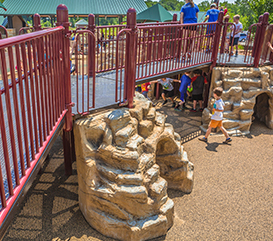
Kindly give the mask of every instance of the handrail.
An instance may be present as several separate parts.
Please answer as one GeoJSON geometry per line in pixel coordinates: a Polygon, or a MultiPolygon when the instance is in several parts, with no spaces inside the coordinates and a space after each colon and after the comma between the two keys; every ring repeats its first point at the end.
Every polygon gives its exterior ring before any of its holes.
{"type": "Polygon", "coordinates": [[[0,48],[10,47],[11,46],[23,42],[39,38],[46,35],[60,31],[62,31],[64,28],[62,26],[58,26],[50,29],[43,30],[36,32],[30,33],[26,35],[22,35],[11,37],[10,38],[2,39],[0,42],[0,48]]]}

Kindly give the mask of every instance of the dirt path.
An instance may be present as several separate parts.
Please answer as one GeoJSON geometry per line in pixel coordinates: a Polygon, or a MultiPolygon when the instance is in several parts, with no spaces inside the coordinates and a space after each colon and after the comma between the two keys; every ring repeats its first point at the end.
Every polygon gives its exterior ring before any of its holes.
{"type": "MultiPolygon", "coordinates": [[[[221,144],[224,138],[223,136],[211,136],[208,144],[199,142],[195,137],[200,134],[198,127],[200,123],[200,113],[180,112],[173,111],[168,106],[159,109],[168,115],[168,122],[173,124],[176,131],[184,136],[184,147],[188,154],[190,160],[195,166],[195,179],[193,192],[188,195],[184,195],[179,192],[169,190],[169,196],[175,201],[175,220],[174,225],[165,236],[153,240],[273,240],[273,235],[273,130],[269,130],[261,123],[254,123],[251,130],[252,135],[245,137],[235,137],[230,145],[221,144]]],[[[4,238],[5,241],[18,240],[68,240],[72,241],[79,240],[83,241],[90,240],[113,240],[103,236],[90,227],[83,217],[78,207],[76,165],[73,163],[73,175],[69,177],[64,176],[63,153],[60,137],[56,142],[50,154],[50,159],[45,163],[42,174],[37,177],[22,205],[20,211],[13,222],[4,238]]]]}

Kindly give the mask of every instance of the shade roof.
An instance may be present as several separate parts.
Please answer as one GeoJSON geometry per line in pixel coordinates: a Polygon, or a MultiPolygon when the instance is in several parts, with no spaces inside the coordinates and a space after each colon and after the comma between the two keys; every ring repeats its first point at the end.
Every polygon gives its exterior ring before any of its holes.
{"type": "Polygon", "coordinates": [[[158,3],[159,4],[154,5],[151,7],[137,14],[137,19],[138,21],[142,21],[146,20],[147,21],[151,21],[155,22],[157,21],[161,22],[170,21],[173,19],[172,15],[158,3]]]}
{"type": "Polygon", "coordinates": [[[78,25],[88,25],[88,22],[86,20],[82,19],[75,23],[76,27],[78,25]]]}
{"type": "Polygon", "coordinates": [[[60,0],[25,0],[21,1],[15,0],[5,0],[5,7],[7,8],[7,12],[0,8],[0,15],[32,15],[38,13],[41,15],[56,15],[56,9],[59,4],[65,4],[67,7],[70,15],[87,15],[91,13],[93,14],[106,15],[126,15],[128,9],[134,7],[138,13],[148,8],[143,0],[60,0]]]}

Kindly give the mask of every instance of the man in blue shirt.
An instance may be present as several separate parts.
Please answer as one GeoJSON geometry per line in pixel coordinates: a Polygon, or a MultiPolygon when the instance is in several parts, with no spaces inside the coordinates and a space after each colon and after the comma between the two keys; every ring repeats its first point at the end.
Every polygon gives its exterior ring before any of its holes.
{"type": "MultiPolygon", "coordinates": [[[[205,23],[208,19],[208,22],[216,22],[218,20],[218,16],[220,12],[217,8],[216,4],[214,3],[212,3],[210,8],[207,12],[204,21],[205,23]]],[[[207,37],[213,37],[213,35],[216,29],[216,24],[209,24],[211,25],[207,25],[207,29],[206,33],[207,37]]],[[[206,52],[209,52],[210,50],[209,46],[207,46],[210,44],[210,41],[208,41],[208,45],[207,45],[206,52]]]]}
{"type": "Polygon", "coordinates": [[[218,20],[218,16],[220,12],[217,8],[216,4],[214,2],[212,5],[211,3],[210,9],[207,11],[206,16],[204,20],[205,23],[208,19],[208,22],[216,22],[218,20]]]}

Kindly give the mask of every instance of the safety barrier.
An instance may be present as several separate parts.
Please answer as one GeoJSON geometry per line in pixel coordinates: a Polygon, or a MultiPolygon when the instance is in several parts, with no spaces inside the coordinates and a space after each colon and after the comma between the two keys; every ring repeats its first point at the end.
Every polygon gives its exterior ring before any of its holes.
{"type": "Polygon", "coordinates": [[[0,53],[1,57],[0,68],[1,72],[0,89],[0,161],[0,207],[1,205],[0,217],[1,235],[5,227],[5,222],[12,209],[15,205],[32,175],[41,161],[45,159],[53,139],[60,128],[64,125],[65,130],[68,131],[72,129],[72,121],[67,115],[69,112],[69,99],[66,95],[70,88],[69,84],[65,75],[65,71],[69,70],[65,60],[68,59],[65,52],[66,44],[64,40],[65,27],[61,26],[64,22],[61,15],[59,17],[58,27],[0,40],[0,53]]]}
{"type": "MultiPolygon", "coordinates": [[[[133,8],[127,11],[127,25],[95,27],[94,15],[90,14],[87,28],[74,31],[69,31],[68,11],[65,5],[59,5],[57,9],[57,27],[42,30],[40,23],[40,15],[34,14],[34,28],[23,28],[20,33],[29,30],[35,32],[0,40],[0,53],[1,57],[0,66],[1,73],[0,86],[0,161],[0,191],[1,203],[0,220],[1,230],[10,212],[25,188],[38,164],[44,159],[50,145],[59,128],[63,127],[63,136],[64,154],[66,174],[71,174],[71,166],[74,156],[72,125],[72,108],[76,108],[74,113],[82,115],[88,114],[90,110],[97,108],[96,102],[97,92],[97,83],[102,81],[98,74],[108,71],[110,80],[104,87],[109,89],[108,93],[112,93],[111,102],[106,105],[118,103],[133,108],[133,99],[136,81],[147,81],[158,76],[163,76],[186,68],[205,65],[216,66],[217,61],[221,64],[225,64],[230,61],[231,53],[226,51],[226,47],[229,41],[230,28],[233,24],[223,20],[223,13],[219,14],[218,21],[213,23],[179,24],[174,16],[173,22],[136,24],[136,12],[133,8]],[[74,62],[76,75],[71,82],[70,67],[74,62]],[[75,41],[70,53],[70,42],[71,34],[75,34],[75,41]],[[73,51],[75,51],[75,59],[71,60],[73,51]],[[71,102],[74,97],[76,106],[71,102]]],[[[257,24],[251,26],[246,46],[245,62],[251,65],[257,66],[268,61],[273,61],[273,54],[269,52],[267,42],[272,42],[273,27],[268,25],[268,13],[265,13],[257,24]]]]}

